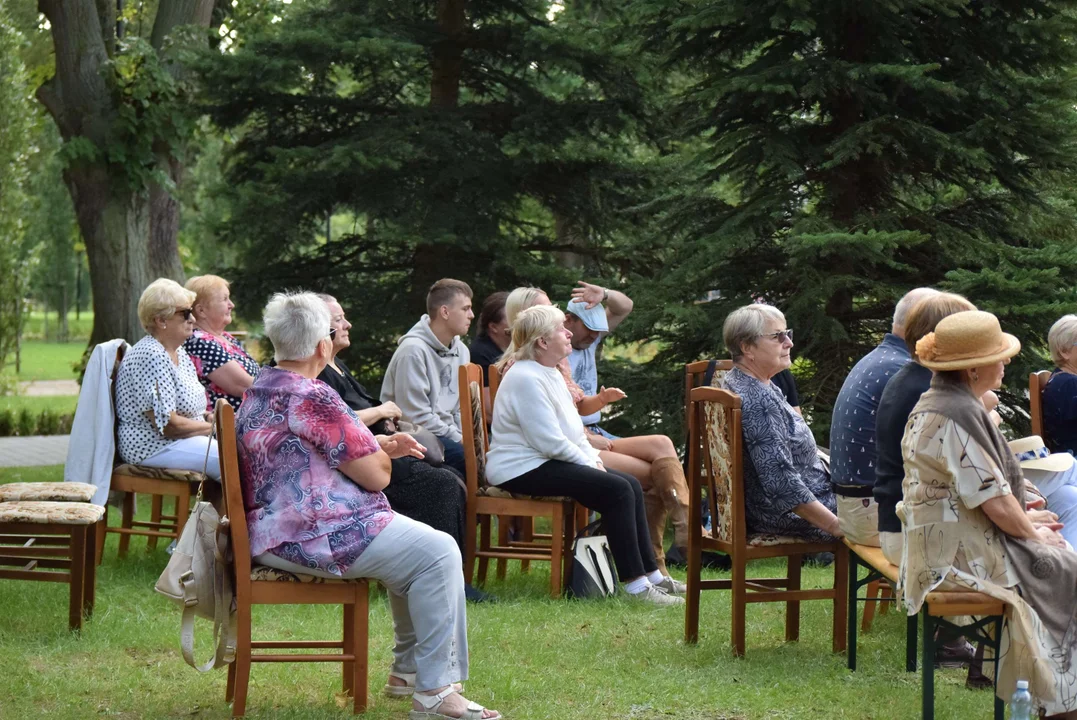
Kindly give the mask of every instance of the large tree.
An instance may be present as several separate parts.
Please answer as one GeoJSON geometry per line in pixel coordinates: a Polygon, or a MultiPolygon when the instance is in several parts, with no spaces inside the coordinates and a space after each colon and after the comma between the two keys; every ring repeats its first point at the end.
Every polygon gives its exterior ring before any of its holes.
{"type": "Polygon", "coordinates": [[[631,144],[641,100],[628,57],[592,16],[554,15],[551,3],[538,0],[369,0],[315,0],[292,6],[284,21],[252,36],[234,54],[211,56],[201,70],[212,119],[238,136],[227,174],[231,209],[224,233],[246,251],[238,295],[258,308],[269,291],[291,285],[335,292],[364,330],[353,334],[355,365],[380,373],[396,336],[419,317],[427,287],[439,277],[452,276],[472,282],[478,295],[526,282],[564,291],[565,271],[554,263],[554,252],[572,252],[576,258],[597,254],[617,219],[616,212],[642,182],[631,144]]]}
{"type": "MultiPolygon", "coordinates": [[[[682,79],[670,119],[685,159],[680,177],[670,184],[661,227],[670,247],[660,253],[662,273],[638,266],[646,296],[684,302],[637,302],[636,332],[667,341],[659,365],[722,354],[721,323],[728,311],[761,295],[782,308],[796,334],[803,388],[814,401],[816,429],[824,440],[830,408],[850,365],[879,340],[898,296],[915,285],[941,285],[967,292],[973,301],[1000,314],[1005,325],[1035,346],[1058,313],[1074,306],[1074,210],[1058,189],[1072,185],[1077,158],[1074,71],[1077,54],[1074,3],[1066,0],[929,0],[888,4],[818,0],[688,0],[673,3],[641,0],[633,5],[654,49],[664,51],[668,67],[682,79]],[[697,303],[711,290],[712,302],[697,303]]],[[[1011,373],[1011,381],[1020,388],[1023,373],[1011,373]]]]}
{"type": "Polygon", "coordinates": [[[173,192],[183,173],[183,150],[192,122],[181,97],[179,52],[183,37],[179,30],[188,26],[207,28],[213,18],[214,0],[159,0],[147,37],[118,37],[116,3],[108,0],[38,0],[38,7],[50,23],[54,47],[55,73],[38,88],[37,95],[56,123],[64,141],[65,181],[70,191],[89,262],[95,314],[91,344],[114,337],[137,338],[142,334],[135,309],[141,289],[158,276],[182,279],[183,270],[177,248],[179,208],[173,192]]]}

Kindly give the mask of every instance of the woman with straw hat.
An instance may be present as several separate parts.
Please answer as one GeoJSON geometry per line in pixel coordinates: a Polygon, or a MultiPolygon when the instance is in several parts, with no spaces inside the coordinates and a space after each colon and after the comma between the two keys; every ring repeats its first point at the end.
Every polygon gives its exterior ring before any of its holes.
{"type": "Polygon", "coordinates": [[[1030,519],[1025,507],[1025,484],[1019,464],[979,398],[987,391],[1001,386],[1005,365],[1021,350],[1018,339],[1002,332],[996,316],[980,311],[964,311],[946,317],[915,346],[920,364],[933,371],[931,386],[911,412],[901,445],[905,461],[904,498],[896,510],[904,525],[905,540],[899,580],[909,614],[917,613],[931,590],[976,590],[1005,602],[1009,607],[1002,631],[997,693],[1000,698],[1010,698],[1019,679],[1029,679],[1032,696],[1050,718],[1077,718],[1077,677],[1071,669],[1077,656],[1077,553],[1067,549],[1056,524],[1039,524],[1030,519]]]}

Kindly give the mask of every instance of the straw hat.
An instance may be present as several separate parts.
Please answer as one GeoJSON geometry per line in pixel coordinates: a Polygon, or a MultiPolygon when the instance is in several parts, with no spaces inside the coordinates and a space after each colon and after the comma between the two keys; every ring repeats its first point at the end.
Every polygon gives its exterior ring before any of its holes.
{"type": "Polygon", "coordinates": [[[1051,453],[1046,447],[1041,437],[1037,435],[1010,441],[1008,445],[1023,469],[1029,469],[1053,472],[1064,472],[1070,469],[1074,463],[1074,457],[1068,453],[1051,453]]]}
{"type": "Polygon", "coordinates": [[[1021,344],[1015,336],[1002,332],[998,320],[993,314],[982,311],[964,311],[948,316],[940,321],[933,332],[926,335],[917,342],[916,353],[922,365],[933,370],[953,370],[966,369],[988,365],[1014,356],[1021,350],[1021,344]]]}

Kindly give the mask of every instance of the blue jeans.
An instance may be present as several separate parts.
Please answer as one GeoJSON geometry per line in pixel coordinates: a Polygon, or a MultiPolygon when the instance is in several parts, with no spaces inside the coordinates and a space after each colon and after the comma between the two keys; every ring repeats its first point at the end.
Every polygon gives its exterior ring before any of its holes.
{"type": "Polygon", "coordinates": [[[445,454],[445,464],[459,471],[462,475],[466,474],[464,450],[462,443],[447,436],[437,436],[444,446],[445,454]]]}

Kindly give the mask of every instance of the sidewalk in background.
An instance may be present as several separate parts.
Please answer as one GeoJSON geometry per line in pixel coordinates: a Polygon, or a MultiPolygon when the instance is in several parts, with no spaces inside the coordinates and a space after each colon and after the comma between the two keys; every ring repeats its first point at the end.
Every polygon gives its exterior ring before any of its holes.
{"type": "Polygon", "coordinates": [[[41,466],[64,464],[67,454],[70,435],[62,435],[52,436],[12,437],[0,438],[0,467],[41,466]]]}

